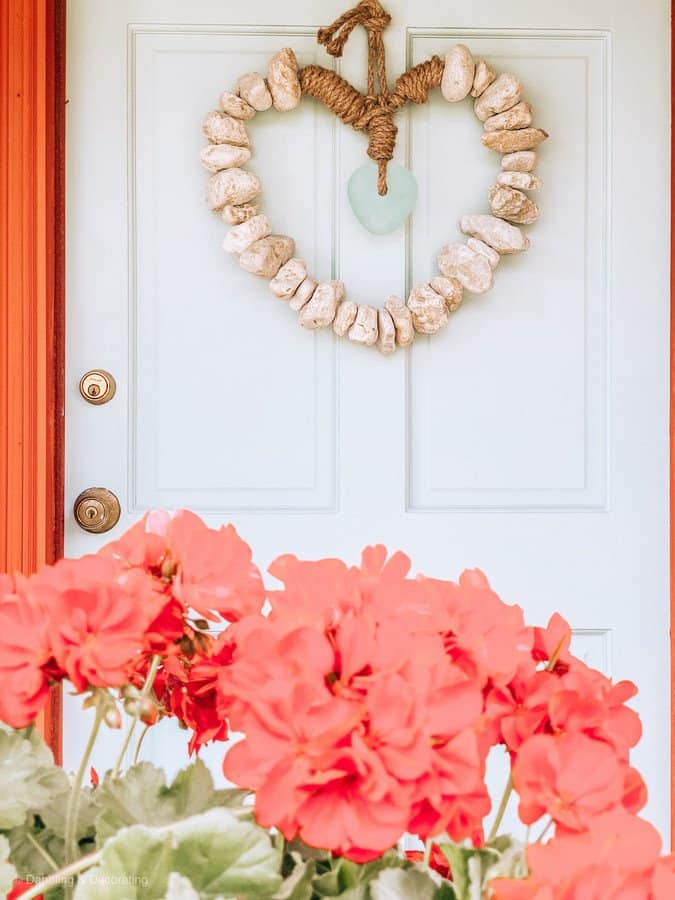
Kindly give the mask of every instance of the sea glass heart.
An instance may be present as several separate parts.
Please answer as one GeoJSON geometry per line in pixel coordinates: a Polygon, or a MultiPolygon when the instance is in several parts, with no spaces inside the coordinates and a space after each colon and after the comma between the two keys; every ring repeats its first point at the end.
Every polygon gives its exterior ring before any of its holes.
{"type": "Polygon", "coordinates": [[[390,233],[402,225],[413,209],[417,198],[417,182],[413,174],[406,168],[392,161],[387,168],[387,195],[379,196],[377,189],[378,166],[374,163],[366,163],[353,173],[348,182],[348,194],[351,207],[358,220],[369,232],[380,235],[390,233]]]}

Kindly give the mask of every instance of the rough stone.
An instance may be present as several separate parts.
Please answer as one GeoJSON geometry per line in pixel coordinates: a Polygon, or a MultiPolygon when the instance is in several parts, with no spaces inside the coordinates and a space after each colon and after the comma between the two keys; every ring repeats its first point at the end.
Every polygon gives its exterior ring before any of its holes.
{"type": "Polygon", "coordinates": [[[506,171],[501,173],[497,178],[497,184],[522,190],[536,190],[542,187],[542,182],[537,176],[531,173],[525,172],[506,171]]]}
{"type": "Polygon", "coordinates": [[[403,300],[393,295],[385,301],[384,307],[389,313],[394,323],[397,343],[401,347],[409,346],[413,342],[415,333],[412,321],[412,316],[411,312],[403,300]]]}
{"type": "Polygon", "coordinates": [[[301,283],[290,300],[289,307],[294,311],[299,311],[311,298],[317,286],[317,282],[308,275],[301,283]]]}
{"type": "Polygon", "coordinates": [[[247,203],[260,193],[261,186],[259,180],[255,174],[235,167],[217,172],[209,180],[207,187],[207,204],[211,210],[221,210],[226,204],[235,205],[247,203]]]}
{"type": "Polygon", "coordinates": [[[440,294],[444,298],[448,312],[453,312],[457,310],[461,304],[463,296],[463,289],[462,285],[457,279],[444,276],[436,276],[431,279],[430,284],[433,290],[440,294]]]}
{"type": "Polygon", "coordinates": [[[533,118],[532,109],[527,102],[521,101],[506,111],[490,117],[485,121],[484,126],[485,131],[489,131],[512,130],[526,127],[531,125],[533,118]]]}
{"type": "Polygon", "coordinates": [[[345,300],[339,304],[333,324],[333,329],[336,334],[341,337],[347,334],[356,319],[358,308],[358,304],[353,301],[345,300]]]}
{"type": "Polygon", "coordinates": [[[491,208],[495,216],[520,224],[533,224],[539,217],[539,210],[536,204],[521,191],[507,186],[495,185],[490,191],[489,196],[491,208]]]}
{"type": "Polygon", "coordinates": [[[471,237],[467,241],[467,245],[476,252],[485,256],[493,270],[497,267],[500,257],[496,250],[477,238],[471,237]]]}
{"type": "Polygon", "coordinates": [[[233,226],[228,232],[223,242],[223,248],[226,252],[235,253],[241,253],[256,241],[271,234],[271,225],[266,215],[257,215],[238,225],[233,226]]]}
{"type": "Polygon", "coordinates": [[[250,150],[246,148],[229,144],[210,144],[201,150],[200,157],[201,164],[208,170],[213,173],[229,168],[241,166],[247,162],[251,156],[250,150]]]}
{"type": "Polygon", "coordinates": [[[243,120],[249,120],[256,114],[256,110],[243,99],[233,92],[226,91],[221,94],[220,103],[223,112],[235,118],[243,120]]]}
{"type": "Polygon", "coordinates": [[[202,127],[203,133],[210,142],[216,144],[226,143],[237,146],[249,147],[250,143],[249,138],[244,125],[241,121],[223,113],[217,110],[213,110],[207,114],[202,127]]]}
{"type": "Polygon", "coordinates": [[[359,305],[354,322],[349,330],[348,335],[350,341],[368,346],[372,346],[377,342],[378,334],[378,311],[375,307],[364,305],[359,305]]]}
{"type": "Polygon", "coordinates": [[[279,298],[285,300],[290,299],[307,276],[307,269],[304,261],[297,258],[292,258],[282,266],[271,281],[269,286],[272,293],[279,298]]]}
{"type": "Polygon", "coordinates": [[[264,79],[259,73],[256,72],[243,75],[237,82],[234,91],[256,111],[264,111],[268,109],[272,106],[272,96],[264,79]]]}
{"type": "Polygon", "coordinates": [[[282,112],[289,111],[297,107],[300,102],[302,92],[298,74],[298,64],[294,51],[288,48],[284,48],[273,56],[268,66],[268,85],[275,109],[282,112]]]}
{"type": "Polygon", "coordinates": [[[464,44],[457,44],[450,48],[445,57],[445,65],[441,83],[441,93],[446,101],[455,102],[463,100],[469,93],[473,85],[475,70],[475,62],[470,50],[464,44]]]}
{"type": "Polygon", "coordinates": [[[475,98],[479,97],[494,80],[497,74],[486,61],[481,59],[476,65],[475,74],[473,84],[471,91],[471,96],[475,98]]]}
{"type": "Polygon", "coordinates": [[[518,78],[510,73],[503,73],[494,80],[475,101],[474,110],[480,121],[484,122],[491,116],[505,111],[518,103],[521,97],[522,86],[518,78]]]}
{"type": "Polygon", "coordinates": [[[396,332],[394,323],[391,315],[386,309],[378,308],[378,332],[377,347],[380,352],[386,355],[394,352],[396,348],[396,332]]]}
{"type": "Polygon", "coordinates": [[[240,254],[239,261],[242,268],[254,274],[270,279],[276,275],[283,264],[293,256],[295,249],[295,243],[293,239],[287,236],[279,235],[269,235],[255,242],[240,254]]]}
{"type": "Polygon", "coordinates": [[[326,327],[332,323],[336,315],[338,304],[344,296],[345,291],[344,284],[340,281],[319,282],[313,293],[312,297],[300,312],[299,321],[302,326],[309,329],[316,329],[326,327]]]}
{"type": "Polygon", "coordinates": [[[481,138],[484,145],[495,151],[506,154],[518,151],[530,150],[548,138],[548,133],[541,129],[532,127],[513,130],[504,130],[482,133],[481,138]]]}
{"type": "Polygon", "coordinates": [[[530,241],[519,228],[495,216],[475,214],[463,216],[460,222],[461,229],[464,233],[480,239],[501,254],[510,254],[529,249],[530,241]]]}
{"type": "Polygon", "coordinates": [[[260,207],[256,204],[247,204],[237,205],[227,204],[223,207],[222,214],[222,220],[231,225],[237,225],[242,223],[257,215],[260,207]]]}
{"type": "Polygon", "coordinates": [[[466,243],[455,243],[444,246],[438,253],[437,261],[440,272],[447,277],[456,279],[468,293],[479,294],[484,293],[492,288],[494,281],[493,270],[487,258],[468,247],[466,243]]]}
{"type": "Polygon", "coordinates": [[[527,172],[532,172],[536,166],[537,160],[537,153],[531,150],[525,150],[523,151],[518,151],[505,155],[502,160],[501,165],[502,169],[506,171],[527,172]]]}
{"type": "Polygon", "coordinates": [[[414,329],[419,332],[426,334],[434,334],[447,325],[449,315],[445,299],[432,288],[429,283],[415,285],[412,289],[407,304],[411,312],[414,329]]]}

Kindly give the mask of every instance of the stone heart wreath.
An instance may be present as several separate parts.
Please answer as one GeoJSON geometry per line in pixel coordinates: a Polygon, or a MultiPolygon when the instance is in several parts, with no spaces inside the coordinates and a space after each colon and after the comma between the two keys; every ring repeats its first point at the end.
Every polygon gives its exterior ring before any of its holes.
{"type": "MultiPolygon", "coordinates": [[[[210,144],[201,151],[201,162],[212,174],[207,187],[207,205],[232,226],[224,240],[224,250],[238,255],[241,268],[268,280],[271,292],[299,313],[300,325],[311,330],[332,326],[336,334],[388,353],[412,343],[416,332],[432,335],[444,327],[461,302],[464,291],[478,295],[491,289],[500,256],[528,249],[529,241],[518,226],[533,224],[540,214],[537,205],[523,192],[540,188],[540,180],[533,172],[538,157],[533,149],[549,135],[532,124],[532,108],[522,100],[522,85],[516,76],[507,72],[498,76],[484,59],[476,62],[468,48],[460,44],[451,47],[443,60],[436,55],[399,76],[391,92],[388,87],[382,33],[391,20],[377,0],[363,0],[317,34],[330,55],[339,57],[352,30],[361,23],[368,34],[368,74],[366,95],[361,93],[336,73],[314,64],[299,70],[294,50],[282,49],[270,59],[266,80],[258,73],[245,74],[220,99],[221,109],[208,113],[202,129],[210,144]],[[368,154],[377,164],[377,194],[383,199],[387,193],[387,165],[393,158],[397,130],[392,116],[408,103],[426,103],[430,90],[440,86],[444,99],[454,103],[472,95],[476,117],[484,124],[483,145],[502,154],[501,172],[488,195],[492,214],[463,215],[459,225],[469,240],[444,246],[436,257],[441,275],[413,287],[406,303],[392,295],[381,309],[346,299],[342,281],[316,281],[307,271],[304,261],[295,257],[295,242],[291,237],[272,233],[270,222],[253,201],[262,190],[256,174],[241,168],[251,157],[250,143],[244,122],[272,106],[283,113],[297,107],[303,94],[319,99],[349,125],[368,134],[368,154]]],[[[350,198],[358,204],[359,180],[350,182],[350,198]]]]}

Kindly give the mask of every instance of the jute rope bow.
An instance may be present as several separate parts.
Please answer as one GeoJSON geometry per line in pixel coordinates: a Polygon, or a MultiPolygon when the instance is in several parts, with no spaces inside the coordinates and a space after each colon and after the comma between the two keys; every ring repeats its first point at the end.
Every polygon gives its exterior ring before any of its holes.
{"type": "Polygon", "coordinates": [[[342,14],[333,24],[318,31],[317,39],[332,56],[340,57],[351,32],[360,24],[366,29],[368,37],[368,60],[367,91],[364,95],[336,73],[317,65],[310,65],[300,71],[300,81],[303,92],[321,101],[345,122],[355,129],[368,132],[368,154],[378,165],[378,194],[387,194],[387,163],[393,158],[397,131],[393,116],[408,101],[418,104],[426,103],[430,89],[440,85],[444,67],[443,61],[437,55],[400,75],[390,93],[387,81],[385,51],[382,33],[392,19],[377,0],[360,0],[359,4],[342,14]]]}

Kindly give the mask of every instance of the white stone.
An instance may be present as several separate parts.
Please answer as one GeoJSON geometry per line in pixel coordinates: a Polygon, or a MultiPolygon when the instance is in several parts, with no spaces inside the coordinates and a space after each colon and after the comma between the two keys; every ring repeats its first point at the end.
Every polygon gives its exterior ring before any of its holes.
{"type": "Polygon", "coordinates": [[[266,215],[257,215],[240,224],[233,226],[227,234],[223,242],[223,248],[226,252],[235,253],[241,253],[256,241],[271,234],[271,225],[266,215]]]}
{"type": "Polygon", "coordinates": [[[354,323],[349,330],[348,335],[350,341],[368,346],[372,346],[377,342],[378,332],[378,311],[375,307],[363,305],[359,305],[354,323]]]}
{"type": "Polygon", "coordinates": [[[482,143],[491,149],[504,154],[509,154],[514,152],[532,149],[548,138],[548,133],[542,129],[529,127],[512,130],[504,130],[488,132],[484,132],[481,136],[482,143]]]}
{"type": "Polygon", "coordinates": [[[480,239],[501,254],[510,254],[529,249],[530,241],[519,228],[501,219],[491,215],[476,215],[464,215],[460,222],[461,229],[464,233],[480,239]]]}
{"type": "Polygon", "coordinates": [[[243,120],[249,120],[256,114],[256,110],[243,99],[236,94],[229,91],[226,91],[221,94],[220,103],[223,112],[235,118],[243,120]]]}
{"type": "Polygon", "coordinates": [[[243,75],[237,82],[235,88],[235,92],[249,104],[255,111],[264,111],[268,109],[272,106],[272,97],[264,79],[259,73],[256,72],[243,75]]]}
{"type": "Polygon", "coordinates": [[[529,172],[533,171],[536,166],[537,160],[537,153],[531,150],[518,151],[505,155],[502,160],[501,165],[502,169],[506,171],[529,172]]]}
{"type": "Polygon", "coordinates": [[[509,171],[503,171],[497,178],[497,184],[515,188],[522,190],[535,190],[541,188],[542,184],[541,180],[535,175],[529,172],[509,171]]]}
{"type": "Polygon", "coordinates": [[[475,101],[474,110],[480,121],[484,122],[492,115],[503,112],[518,103],[521,97],[522,86],[518,78],[510,73],[503,73],[493,81],[475,101]]]}
{"type": "Polygon", "coordinates": [[[289,111],[297,107],[300,102],[302,92],[298,74],[298,64],[295,54],[292,49],[284,48],[273,56],[268,66],[268,85],[275,109],[282,112],[289,111]]]}
{"type": "Polygon", "coordinates": [[[235,205],[246,203],[259,194],[261,186],[258,177],[251,172],[236,167],[216,172],[209,180],[207,187],[207,204],[211,210],[221,210],[226,204],[235,205]]]}
{"type": "Polygon", "coordinates": [[[498,252],[478,238],[470,237],[467,241],[467,246],[476,252],[485,256],[493,270],[497,268],[500,258],[498,252]]]}
{"type": "Polygon", "coordinates": [[[490,117],[485,121],[484,126],[485,131],[513,130],[530,126],[533,120],[532,110],[530,106],[527,102],[521,101],[506,111],[490,117]]]}
{"type": "Polygon", "coordinates": [[[415,285],[411,291],[407,304],[411,312],[413,325],[416,331],[426,334],[434,334],[443,328],[448,322],[448,311],[445,300],[441,295],[434,291],[429,283],[415,285]]]}
{"type": "Polygon", "coordinates": [[[455,243],[444,246],[439,252],[437,259],[438,266],[441,273],[447,277],[456,279],[468,293],[481,294],[486,292],[492,288],[494,281],[493,269],[486,257],[478,253],[463,243],[455,243]]]}
{"type": "Polygon", "coordinates": [[[257,215],[260,207],[256,204],[245,204],[239,205],[227,204],[223,207],[222,214],[222,220],[231,225],[237,225],[242,223],[257,215]]]}
{"type": "Polygon", "coordinates": [[[430,284],[433,290],[440,294],[444,298],[448,312],[453,312],[457,310],[461,304],[463,297],[463,289],[462,285],[457,279],[444,276],[436,276],[431,279],[430,284]]]}
{"type": "Polygon", "coordinates": [[[299,321],[302,326],[309,329],[316,329],[326,327],[332,323],[336,315],[338,303],[343,299],[345,290],[344,285],[341,281],[320,282],[314,291],[310,300],[300,311],[299,321]]]}
{"type": "Polygon", "coordinates": [[[358,309],[358,304],[353,301],[345,300],[339,304],[333,324],[333,329],[336,334],[341,337],[347,333],[355,321],[358,309]]]}
{"type": "Polygon", "coordinates": [[[380,352],[386,355],[394,352],[396,348],[396,332],[394,323],[391,315],[386,309],[378,308],[378,332],[377,347],[380,352]]]}
{"type": "Polygon", "coordinates": [[[202,130],[209,141],[216,144],[225,143],[240,146],[248,147],[250,143],[245,127],[241,121],[219,111],[215,110],[208,113],[203,123],[202,130]]]}
{"type": "Polygon", "coordinates": [[[485,90],[495,79],[496,73],[486,61],[481,59],[476,65],[474,80],[471,92],[471,96],[475,98],[480,96],[485,90]]]}
{"type": "Polygon", "coordinates": [[[463,100],[469,93],[472,87],[475,73],[475,63],[470,50],[465,45],[457,44],[450,48],[445,57],[445,65],[441,83],[441,93],[448,102],[455,102],[463,100]]]}
{"type": "Polygon", "coordinates": [[[292,238],[282,235],[269,235],[255,242],[242,253],[239,258],[240,266],[253,274],[270,279],[276,275],[283,264],[293,256],[295,249],[295,243],[292,238]]]}
{"type": "Polygon", "coordinates": [[[489,192],[490,205],[495,216],[520,224],[533,224],[539,217],[539,210],[536,204],[521,191],[507,186],[495,185],[489,192]]]}
{"type": "Polygon", "coordinates": [[[317,286],[317,282],[308,275],[301,283],[290,300],[289,307],[294,311],[299,311],[311,298],[317,286]]]}
{"type": "Polygon", "coordinates": [[[250,150],[244,147],[227,144],[210,144],[201,150],[200,155],[201,164],[208,170],[213,173],[229,168],[241,166],[247,162],[251,156],[250,150]]]}
{"type": "Polygon", "coordinates": [[[279,298],[286,300],[291,298],[296,292],[298,288],[307,276],[307,269],[304,261],[297,258],[292,258],[281,267],[278,272],[270,282],[269,286],[272,293],[279,298]]]}
{"type": "Polygon", "coordinates": [[[396,339],[399,346],[404,347],[409,346],[414,341],[414,329],[412,321],[412,315],[406,304],[398,297],[391,295],[384,304],[385,308],[390,314],[394,323],[396,334],[396,339]]]}

